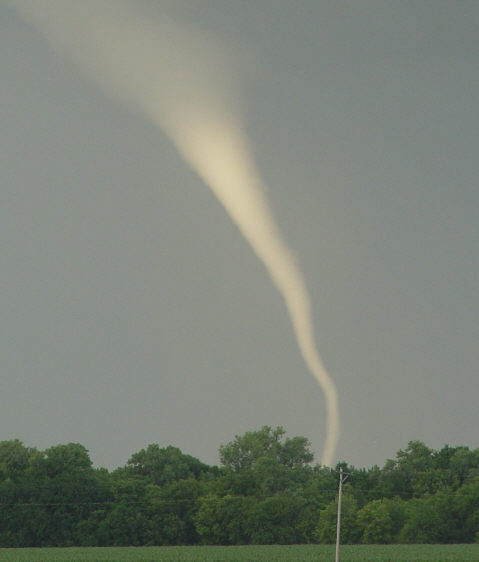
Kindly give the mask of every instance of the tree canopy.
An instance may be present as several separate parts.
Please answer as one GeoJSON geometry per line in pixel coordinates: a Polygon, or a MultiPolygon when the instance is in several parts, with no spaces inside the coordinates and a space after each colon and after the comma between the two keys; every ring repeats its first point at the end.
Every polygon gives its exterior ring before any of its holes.
{"type": "Polygon", "coordinates": [[[411,441],[382,467],[356,468],[343,462],[331,469],[314,463],[309,441],[301,436],[289,438],[282,427],[265,427],[239,435],[219,448],[220,466],[210,466],[172,446],[149,445],[133,454],[124,466],[111,471],[93,466],[86,447],[77,443],[55,445],[43,451],[24,445],[20,440],[0,441],[0,547],[53,546],[95,546],[217,544],[285,544],[335,541],[338,471],[340,466],[351,475],[344,486],[341,542],[348,543],[440,542],[439,543],[479,541],[479,450],[461,446],[432,450],[420,441],[411,441]]]}

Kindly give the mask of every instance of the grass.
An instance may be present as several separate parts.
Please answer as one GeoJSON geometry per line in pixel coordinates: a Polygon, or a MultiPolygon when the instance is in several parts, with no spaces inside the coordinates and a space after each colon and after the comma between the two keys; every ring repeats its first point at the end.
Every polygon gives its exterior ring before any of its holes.
{"type": "MultiPolygon", "coordinates": [[[[0,561],[90,562],[119,561],[140,562],[207,561],[211,562],[242,561],[289,561],[293,562],[328,561],[334,560],[334,545],[296,545],[294,546],[250,546],[216,547],[212,546],[194,547],[158,547],[66,548],[44,548],[0,549],[0,561]]],[[[479,561],[479,544],[467,545],[381,545],[342,546],[340,552],[340,562],[370,561],[413,562],[431,561],[438,562],[461,561],[479,561]]]]}

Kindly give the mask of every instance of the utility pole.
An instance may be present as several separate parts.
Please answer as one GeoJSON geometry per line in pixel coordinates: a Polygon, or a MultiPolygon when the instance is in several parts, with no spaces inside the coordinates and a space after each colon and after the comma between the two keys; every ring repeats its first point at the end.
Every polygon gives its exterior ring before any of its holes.
{"type": "Polygon", "coordinates": [[[338,499],[337,522],[336,543],[335,558],[335,562],[339,562],[339,552],[340,536],[341,514],[342,487],[343,484],[349,476],[349,474],[343,472],[343,468],[340,466],[339,483],[338,499]]]}

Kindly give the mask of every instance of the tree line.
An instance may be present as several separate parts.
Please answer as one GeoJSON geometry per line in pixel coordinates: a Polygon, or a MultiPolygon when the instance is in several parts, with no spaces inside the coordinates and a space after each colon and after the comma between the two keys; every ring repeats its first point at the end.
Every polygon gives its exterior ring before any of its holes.
{"type": "Polygon", "coordinates": [[[265,426],[258,430],[245,433],[219,448],[220,466],[210,466],[172,446],[150,445],[131,456],[126,465],[112,471],[93,467],[86,447],[76,443],[54,446],[42,451],[26,446],[18,440],[0,441],[0,547],[185,545],[208,544],[234,545],[259,544],[331,543],[335,542],[338,475],[340,466],[350,475],[342,490],[342,543],[463,543],[479,541],[479,449],[445,446],[439,450],[430,449],[422,442],[412,441],[382,466],[366,469],[340,463],[333,469],[314,464],[309,441],[304,437],[287,438],[283,428],[265,426]]]}

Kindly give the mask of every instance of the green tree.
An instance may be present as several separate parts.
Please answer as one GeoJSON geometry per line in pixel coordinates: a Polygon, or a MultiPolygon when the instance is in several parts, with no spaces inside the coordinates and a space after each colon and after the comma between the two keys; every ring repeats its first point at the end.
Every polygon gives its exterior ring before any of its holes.
{"type": "Polygon", "coordinates": [[[0,441],[0,502],[3,506],[0,510],[0,547],[19,547],[31,544],[36,544],[38,538],[47,522],[42,509],[33,510],[28,504],[37,499],[35,495],[38,491],[35,481],[29,477],[31,466],[42,454],[35,449],[26,447],[20,440],[0,441]]]}
{"type": "Polygon", "coordinates": [[[36,449],[25,447],[23,443],[17,439],[13,440],[0,442],[0,481],[8,479],[15,480],[19,477],[23,476],[24,472],[28,467],[32,457],[39,453],[36,449]]]}
{"type": "Polygon", "coordinates": [[[120,503],[115,505],[107,512],[105,517],[100,523],[98,531],[105,541],[105,546],[142,546],[149,543],[149,522],[144,507],[125,503],[120,503]]]}
{"type": "Polygon", "coordinates": [[[255,498],[227,495],[223,497],[219,497],[213,494],[208,494],[200,499],[199,504],[199,508],[194,518],[196,531],[202,544],[232,545],[235,544],[248,544],[250,541],[248,526],[248,517],[256,502],[255,498]]]}
{"type": "Polygon", "coordinates": [[[302,467],[312,462],[313,456],[309,449],[311,443],[304,437],[298,437],[283,439],[286,432],[282,427],[278,427],[273,430],[270,426],[263,426],[259,431],[247,432],[241,436],[236,436],[234,441],[220,447],[220,460],[223,466],[235,472],[253,468],[256,462],[265,457],[272,459],[289,468],[302,467]]]}
{"type": "Polygon", "coordinates": [[[119,468],[110,474],[109,482],[110,488],[111,502],[92,512],[86,522],[80,525],[78,532],[82,532],[84,536],[88,536],[88,532],[96,534],[97,538],[96,544],[103,546],[140,546],[148,543],[150,536],[150,528],[147,511],[148,503],[147,494],[150,484],[146,478],[132,473],[127,469],[119,468]]]}
{"type": "Polygon", "coordinates": [[[457,523],[458,534],[455,539],[459,542],[479,542],[479,475],[473,480],[463,485],[456,493],[453,500],[453,509],[454,517],[457,523]]]}
{"type": "Polygon", "coordinates": [[[162,486],[170,483],[176,480],[194,478],[199,478],[210,471],[210,467],[197,459],[189,455],[183,454],[180,449],[172,446],[161,448],[156,444],[151,444],[146,448],[132,455],[127,464],[132,473],[145,477],[151,482],[157,485],[162,486]]]}
{"type": "Polygon", "coordinates": [[[220,495],[230,494],[239,495],[269,496],[286,492],[291,493],[303,487],[311,476],[313,470],[309,465],[313,458],[312,454],[309,450],[310,445],[307,439],[302,437],[284,438],[285,432],[280,426],[273,430],[270,426],[265,426],[258,431],[246,433],[242,436],[236,436],[235,440],[220,447],[220,459],[223,465],[218,480],[218,484],[215,491],[220,495]]]}
{"type": "Polygon", "coordinates": [[[198,508],[198,500],[203,491],[203,484],[193,478],[173,482],[161,488],[155,485],[148,486],[146,497],[148,504],[148,512],[150,524],[150,543],[157,545],[184,545],[195,544],[198,539],[195,527],[194,516],[198,508]]]}
{"type": "Polygon", "coordinates": [[[401,542],[412,543],[447,543],[454,542],[457,535],[457,522],[454,516],[452,495],[449,490],[444,490],[431,495],[427,495],[421,498],[414,498],[406,503],[405,516],[405,522],[400,534],[401,542]]]}
{"type": "Polygon", "coordinates": [[[248,524],[250,540],[255,544],[294,544],[311,542],[314,529],[314,520],[311,515],[312,508],[307,503],[304,498],[298,495],[280,494],[265,498],[255,503],[248,515],[248,524]]]}
{"type": "Polygon", "coordinates": [[[436,474],[433,478],[432,473],[434,469],[434,451],[430,449],[423,443],[419,441],[410,441],[405,450],[399,450],[396,455],[396,460],[387,460],[381,474],[378,483],[381,494],[388,496],[396,495],[405,498],[414,496],[419,497],[426,493],[430,493],[436,491],[437,487],[442,486],[440,474],[436,474]]]}
{"type": "Polygon", "coordinates": [[[383,498],[370,502],[358,511],[357,518],[358,525],[361,533],[361,542],[367,544],[388,544],[397,542],[398,536],[404,523],[405,517],[405,511],[404,502],[397,498],[391,499],[383,498]]]}
{"type": "Polygon", "coordinates": [[[8,444],[4,443],[0,445],[0,470],[4,478],[0,488],[7,505],[1,510],[7,521],[1,523],[0,539],[2,546],[66,546],[74,544],[77,540],[76,531],[79,522],[89,516],[96,503],[109,499],[108,485],[98,471],[93,469],[86,449],[80,444],[57,445],[42,452],[26,448],[18,440],[8,444]]]}
{"type": "Polygon", "coordinates": [[[336,471],[326,467],[317,465],[313,467],[304,483],[301,487],[301,493],[316,510],[319,516],[319,510],[323,509],[335,499],[337,493],[338,483],[338,477],[336,471]]]}
{"type": "MultiPolygon", "coordinates": [[[[358,510],[357,506],[357,502],[348,490],[343,493],[341,505],[341,534],[340,541],[344,544],[354,544],[359,542],[360,534],[360,530],[357,519],[358,510]]],[[[337,498],[320,511],[319,517],[319,521],[315,535],[320,543],[326,543],[330,544],[336,542],[337,506],[337,498]]]]}
{"type": "Polygon", "coordinates": [[[454,454],[451,456],[449,466],[451,471],[457,479],[459,486],[475,479],[479,476],[479,449],[471,450],[467,447],[458,447],[454,449],[454,454]]]}
{"type": "Polygon", "coordinates": [[[31,467],[31,474],[37,483],[43,483],[36,493],[37,501],[41,504],[49,524],[43,529],[40,541],[42,546],[70,546],[76,543],[76,530],[79,522],[89,517],[90,513],[96,509],[96,504],[110,500],[109,485],[105,478],[105,472],[94,470],[87,450],[83,445],[76,443],[72,443],[65,445],[56,445],[46,450],[43,457],[38,459],[31,467]]]}

